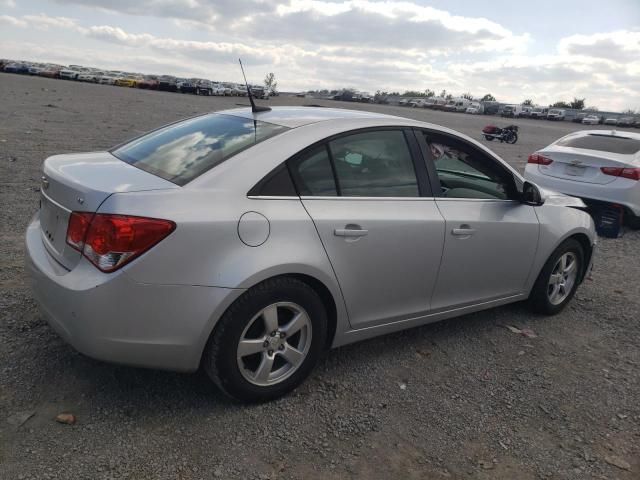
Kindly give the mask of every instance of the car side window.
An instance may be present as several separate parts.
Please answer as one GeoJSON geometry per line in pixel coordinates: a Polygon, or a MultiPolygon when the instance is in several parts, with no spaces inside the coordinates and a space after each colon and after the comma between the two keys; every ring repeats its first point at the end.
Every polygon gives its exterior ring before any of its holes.
{"type": "Polygon", "coordinates": [[[425,132],[425,138],[429,147],[442,192],[442,196],[446,198],[493,199],[505,200],[515,199],[516,195],[514,180],[512,174],[487,155],[480,151],[462,142],[458,142],[447,137],[433,136],[425,132]]]}
{"type": "Polygon", "coordinates": [[[358,197],[362,196],[375,197],[420,197],[416,174],[411,154],[403,130],[381,130],[356,133],[338,138],[329,142],[329,146],[335,169],[340,195],[358,197]]]}
{"type": "Polygon", "coordinates": [[[295,183],[301,196],[337,196],[338,192],[336,186],[329,155],[326,145],[322,145],[318,147],[302,154],[289,163],[290,169],[295,183]]]}

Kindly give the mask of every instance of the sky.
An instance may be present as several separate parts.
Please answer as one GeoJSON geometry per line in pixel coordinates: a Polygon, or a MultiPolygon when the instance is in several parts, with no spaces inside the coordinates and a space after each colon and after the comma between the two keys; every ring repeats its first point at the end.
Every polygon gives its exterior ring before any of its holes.
{"type": "Polygon", "coordinates": [[[640,110],[640,0],[540,0],[532,1],[502,0],[189,0],[0,0],[0,58],[20,59],[93,66],[101,68],[239,82],[242,78],[236,60],[241,56],[251,83],[260,83],[268,72],[274,72],[281,92],[349,87],[365,91],[446,90],[455,95],[470,93],[478,98],[489,92],[502,102],[520,102],[529,98],[540,106],[577,97],[602,110],[640,110]]]}

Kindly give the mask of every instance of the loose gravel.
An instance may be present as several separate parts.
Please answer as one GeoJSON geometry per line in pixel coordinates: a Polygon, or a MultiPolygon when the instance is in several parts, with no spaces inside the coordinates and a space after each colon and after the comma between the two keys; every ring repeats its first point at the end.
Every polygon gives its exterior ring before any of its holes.
{"type": "MultiPolygon", "coordinates": [[[[201,373],[188,375],[114,366],[83,357],[62,341],[41,318],[31,298],[23,266],[23,232],[37,208],[40,171],[43,158],[56,153],[104,149],[167,122],[206,111],[229,108],[247,99],[201,97],[0,74],[0,479],[388,479],[639,479],[640,473],[640,263],[638,255],[639,231],[628,231],[620,239],[600,239],[594,280],[585,283],[564,313],[552,318],[536,316],[520,303],[370,340],[328,352],[310,379],[288,397],[265,405],[245,406],[231,403],[215,390],[201,373]],[[532,329],[537,335],[534,339],[511,332],[505,325],[532,329]],[[60,413],[73,413],[76,423],[66,425],[55,420],[60,413]]],[[[268,104],[297,105],[308,103],[382,111],[445,125],[477,138],[485,123],[507,124],[503,119],[387,106],[353,104],[279,96],[268,104]]],[[[581,125],[521,119],[520,141],[514,145],[486,144],[522,171],[528,154],[581,125]]]]}

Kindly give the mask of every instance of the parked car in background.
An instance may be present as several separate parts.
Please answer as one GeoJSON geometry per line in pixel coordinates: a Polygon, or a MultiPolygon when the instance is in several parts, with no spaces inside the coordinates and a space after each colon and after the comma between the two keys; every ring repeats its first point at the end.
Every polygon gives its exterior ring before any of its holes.
{"type": "Polygon", "coordinates": [[[398,103],[399,106],[410,106],[410,102],[414,100],[415,99],[409,98],[401,98],[398,103]]]}
{"type": "Polygon", "coordinates": [[[632,117],[626,116],[628,117],[621,117],[618,121],[618,126],[622,126],[629,127],[633,126],[634,122],[634,118],[632,117]]]}
{"type": "Polygon", "coordinates": [[[50,66],[46,67],[41,71],[37,74],[40,76],[48,78],[59,78],[60,67],[50,66]]]}
{"type": "Polygon", "coordinates": [[[175,77],[165,76],[161,76],[159,79],[158,90],[162,91],[177,92],[178,90],[177,81],[175,77]]]}
{"type": "Polygon", "coordinates": [[[60,79],[73,80],[77,80],[80,73],[77,71],[69,69],[63,69],[59,71],[59,77],[60,79]]]}
{"type": "Polygon", "coordinates": [[[606,125],[618,125],[618,118],[616,117],[607,117],[606,119],[605,117],[603,124],[606,125]]]}
{"type": "Polygon", "coordinates": [[[198,95],[210,96],[213,95],[213,85],[210,81],[206,80],[200,80],[196,82],[195,87],[195,94],[198,95]]]}
{"type": "Polygon", "coordinates": [[[502,110],[501,116],[504,117],[519,117],[523,110],[523,106],[521,105],[509,104],[511,105],[505,105],[502,110]]]}
{"type": "Polygon", "coordinates": [[[122,77],[117,77],[114,83],[117,86],[133,88],[137,87],[139,81],[143,80],[142,79],[141,77],[133,76],[126,76],[122,77]]]}
{"type": "Polygon", "coordinates": [[[101,361],[190,372],[201,368],[224,393],[242,401],[267,401],[287,394],[307,378],[326,349],[484,309],[528,299],[533,310],[550,316],[564,310],[589,272],[596,236],[593,222],[579,199],[542,191],[482,144],[450,129],[413,120],[369,112],[324,108],[278,107],[254,114],[249,107],[202,115],[161,128],[107,152],[55,155],[44,160],[40,212],[31,220],[26,233],[26,266],[34,297],[49,324],[76,349],[101,361]]]}
{"type": "Polygon", "coordinates": [[[29,65],[28,71],[29,75],[39,75],[41,71],[45,70],[43,69],[45,68],[41,66],[31,65],[30,67],[29,65]]]}
{"type": "Polygon", "coordinates": [[[427,108],[436,110],[440,110],[444,108],[444,107],[448,102],[449,101],[445,98],[441,97],[429,97],[431,98],[427,98],[424,107],[427,108]]]}
{"type": "Polygon", "coordinates": [[[106,74],[106,75],[101,76],[98,83],[100,84],[107,85],[115,85],[116,81],[120,78],[113,75],[106,74]]]}
{"type": "Polygon", "coordinates": [[[253,97],[260,99],[269,99],[268,94],[266,90],[263,86],[252,86],[250,87],[252,95],[253,97]]]}
{"type": "Polygon", "coordinates": [[[138,81],[137,86],[137,88],[144,89],[153,90],[157,90],[159,85],[159,82],[156,76],[147,76],[142,79],[142,80],[138,81]]]}
{"type": "Polygon", "coordinates": [[[484,109],[482,104],[481,103],[473,102],[467,107],[466,112],[466,113],[471,114],[480,114],[484,113],[484,109]]]}
{"type": "Polygon", "coordinates": [[[547,116],[549,109],[546,107],[534,107],[531,111],[529,117],[533,119],[545,119],[547,116]]]}
{"type": "Polygon", "coordinates": [[[600,116],[593,114],[592,114],[585,116],[582,120],[582,124],[591,125],[596,125],[600,124],[602,120],[600,116]]]}
{"type": "Polygon", "coordinates": [[[522,106],[522,110],[517,114],[516,113],[515,117],[522,118],[529,118],[531,113],[533,109],[533,107],[529,106],[522,106]]]}
{"type": "Polygon", "coordinates": [[[177,83],[178,91],[183,94],[188,93],[192,93],[190,94],[196,93],[196,85],[190,80],[184,80],[177,83]]]}
{"type": "Polygon", "coordinates": [[[565,114],[566,114],[565,110],[561,109],[550,109],[547,115],[547,120],[558,121],[563,121],[565,118],[565,114]]]}
{"type": "Polygon", "coordinates": [[[588,113],[584,112],[578,112],[572,119],[571,121],[574,123],[582,123],[583,119],[587,117],[585,116],[588,116],[588,113]]]}
{"type": "Polygon", "coordinates": [[[530,155],[524,173],[525,178],[542,187],[588,200],[616,203],[623,206],[630,225],[640,229],[640,134],[633,132],[617,132],[613,130],[581,130],[563,137],[544,148],[530,155]]]}
{"type": "Polygon", "coordinates": [[[500,107],[500,103],[496,101],[483,101],[481,103],[483,107],[483,113],[486,115],[494,115],[498,114],[500,107]]]}
{"type": "Polygon", "coordinates": [[[86,82],[95,83],[97,78],[96,74],[89,72],[85,72],[83,73],[79,73],[77,77],[78,82],[79,81],[86,82]]]}
{"type": "Polygon", "coordinates": [[[4,68],[4,72],[10,73],[23,74],[28,74],[29,72],[29,67],[30,66],[25,63],[8,63],[4,68]]]}
{"type": "Polygon", "coordinates": [[[411,100],[408,105],[409,106],[413,108],[421,108],[425,107],[426,103],[426,99],[421,98],[417,98],[411,100]]]}

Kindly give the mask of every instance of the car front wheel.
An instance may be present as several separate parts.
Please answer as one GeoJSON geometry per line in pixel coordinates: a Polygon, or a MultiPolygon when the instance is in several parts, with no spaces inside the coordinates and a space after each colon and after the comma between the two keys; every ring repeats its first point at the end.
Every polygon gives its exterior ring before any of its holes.
{"type": "Polygon", "coordinates": [[[280,277],[265,281],[244,293],[223,315],[208,342],[203,358],[203,366],[208,375],[223,392],[235,399],[247,402],[259,402],[275,399],[295,389],[312,371],[325,344],[327,325],[327,315],[322,301],[316,292],[306,284],[294,278],[280,277]]]}
{"type": "Polygon", "coordinates": [[[538,277],[530,295],[530,302],[534,311],[548,315],[554,315],[564,309],[575,293],[579,284],[584,266],[584,251],[579,242],[573,239],[568,239],[559,246],[548,259],[538,277]]]}

